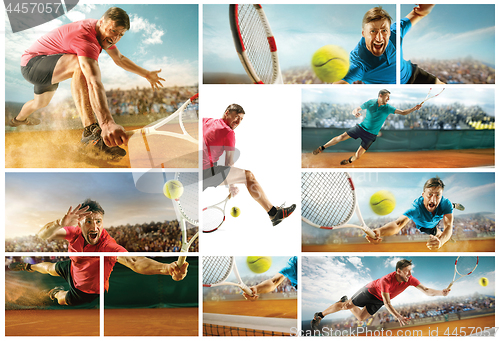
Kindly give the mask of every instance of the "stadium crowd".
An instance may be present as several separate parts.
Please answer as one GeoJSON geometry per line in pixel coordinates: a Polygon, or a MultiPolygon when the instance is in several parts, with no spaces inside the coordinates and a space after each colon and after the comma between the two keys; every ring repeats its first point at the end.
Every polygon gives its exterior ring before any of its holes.
{"type": "MultiPolygon", "coordinates": [[[[437,105],[429,103],[422,107],[419,111],[406,116],[398,115],[389,115],[381,130],[403,130],[414,129],[437,130],[480,129],[494,129],[495,116],[489,116],[479,105],[469,106],[459,103],[455,103],[447,105],[437,105]]],[[[313,103],[302,103],[302,127],[331,128],[350,128],[361,122],[364,118],[356,119],[352,116],[352,111],[355,105],[347,104],[313,103]]],[[[413,107],[414,104],[405,103],[403,104],[398,104],[398,109],[404,110],[413,107]]]]}
{"type": "MultiPolygon", "coordinates": [[[[181,243],[181,232],[177,220],[171,221],[155,222],[131,225],[124,225],[107,228],[108,233],[115,239],[117,243],[125,248],[130,252],[175,252],[180,251],[181,243]]],[[[68,247],[68,242],[65,240],[43,240],[34,235],[11,238],[7,238],[5,248],[6,252],[66,252],[68,247]]],[[[189,251],[194,252],[198,252],[198,238],[193,243],[189,251]]],[[[196,229],[192,228],[188,225],[188,240],[196,233],[196,229]]]]}

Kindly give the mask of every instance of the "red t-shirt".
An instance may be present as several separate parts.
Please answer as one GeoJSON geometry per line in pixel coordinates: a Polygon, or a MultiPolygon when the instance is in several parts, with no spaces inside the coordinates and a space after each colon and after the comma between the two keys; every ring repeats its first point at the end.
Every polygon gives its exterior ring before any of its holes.
{"type": "Polygon", "coordinates": [[[235,132],[227,125],[223,119],[203,118],[203,125],[204,148],[203,155],[203,169],[211,168],[210,157],[211,156],[212,165],[216,163],[224,152],[225,151],[234,151],[235,147],[235,132]],[[209,148],[210,154],[208,151],[209,148]]]}
{"type": "Polygon", "coordinates": [[[417,286],[421,283],[414,277],[410,275],[408,282],[404,282],[399,283],[396,278],[396,272],[392,272],[366,285],[369,292],[383,302],[382,292],[386,292],[390,294],[391,299],[395,297],[401,293],[409,286],[417,286]]]}
{"type": "MultiPolygon", "coordinates": [[[[75,287],[80,290],[87,293],[100,294],[99,277],[99,257],[70,257],[71,261],[71,273],[75,287]]],[[[110,236],[106,230],[103,230],[97,244],[93,245],[86,243],[81,230],[79,227],[68,226],[63,228],[67,231],[65,239],[69,242],[68,252],[128,252],[125,248],[117,244],[115,240],[110,236]]],[[[104,257],[104,262],[105,290],[109,290],[109,278],[118,257],[104,257]]]]}
{"type": "MultiPolygon", "coordinates": [[[[30,59],[36,56],[43,55],[66,54],[72,54],[91,58],[97,61],[102,49],[97,39],[96,24],[98,20],[94,19],[87,19],[67,24],[53,30],[40,38],[24,52],[21,58],[21,66],[26,66],[30,59]]],[[[116,48],[114,44],[110,49],[116,48]]]]}

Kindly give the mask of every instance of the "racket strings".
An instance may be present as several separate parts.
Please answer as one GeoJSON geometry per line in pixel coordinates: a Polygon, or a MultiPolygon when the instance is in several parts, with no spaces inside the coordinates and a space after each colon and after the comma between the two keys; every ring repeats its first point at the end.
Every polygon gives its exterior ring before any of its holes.
{"type": "Polygon", "coordinates": [[[234,258],[229,256],[210,256],[208,257],[203,257],[203,285],[212,285],[224,282],[229,276],[233,268],[234,258]]]}
{"type": "Polygon", "coordinates": [[[478,263],[478,257],[462,257],[462,256],[457,259],[456,264],[456,269],[459,274],[463,276],[467,275],[474,271],[478,263]]]}
{"type": "Polygon", "coordinates": [[[186,108],[180,115],[179,124],[183,127],[185,132],[193,138],[199,141],[198,130],[198,104],[192,104],[186,108]]]}
{"type": "Polygon", "coordinates": [[[302,216],[313,223],[322,226],[333,227],[342,225],[348,222],[351,218],[354,212],[355,206],[355,194],[353,190],[347,173],[313,172],[304,172],[302,175],[302,216]]]}
{"type": "Polygon", "coordinates": [[[270,47],[266,30],[257,10],[252,4],[242,4],[238,6],[238,15],[239,27],[243,45],[247,52],[247,56],[257,75],[264,84],[272,84],[274,81],[274,61],[270,47]]]}
{"type": "Polygon", "coordinates": [[[175,178],[176,180],[180,181],[183,186],[184,190],[182,195],[178,200],[179,208],[187,219],[187,221],[193,225],[198,226],[199,219],[198,208],[198,183],[199,185],[198,173],[190,172],[185,172],[181,173],[176,173],[175,178]]]}
{"type": "Polygon", "coordinates": [[[217,228],[223,223],[224,219],[224,213],[221,209],[214,207],[210,207],[205,210],[204,210],[202,215],[203,217],[203,230],[208,231],[210,231],[217,228]]]}

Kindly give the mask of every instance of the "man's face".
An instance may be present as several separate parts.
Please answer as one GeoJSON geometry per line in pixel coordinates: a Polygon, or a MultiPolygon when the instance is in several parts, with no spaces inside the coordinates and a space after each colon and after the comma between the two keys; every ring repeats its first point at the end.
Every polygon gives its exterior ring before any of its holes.
{"type": "Polygon", "coordinates": [[[389,20],[385,19],[383,20],[373,21],[365,24],[361,35],[365,38],[366,47],[374,56],[379,57],[384,53],[390,38],[391,33],[389,20]]]}
{"type": "Polygon", "coordinates": [[[429,187],[431,188],[426,188],[422,194],[424,201],[424,205],[427,210],[432,213],[434,213],[441,200],[442,196],[443,189],[440,187],[429,187]]]}
{"type": "Polygon", "coordinates": [[[86,217],[79,222],[79,225],[82,231],[82,233],[87,243],[91,245],[95,245],[98,243],[103,227],[103,214],[96,212],[92,212],[92,214],[86,217]]]}
{"type": "Polygon", "coordinates": [[[240,124],[244,117],[244,113],[238,113],[235,111],[226,111],[223,118],[227,125],[233,130],[240,124]]]}
{"type": "Polygon", "coordinates": [[[379,106],[380,105],[386,105],[388,102],[390,98],[390,94],[389,93],[385,93],[387,94],[380,95],[378,99],[379,106]]]}
{"type": "Polygon", "coordinates": [[[412,265],[408,265],[407,267],[400,269],[397,270],[397,273],[401,278],[404,282],[408,282],[409,278],[410,278],[412,269],[412,265]]]}
{"type": "Polygon", "coordinates": [[[103,49],[107,49],[114,45],[122,38],[124,34],[127,30],[121,26],[117,26],[116,22],[109,19],[100,19],[101,21],[98,32],[98,39],[99,43],[103,49]]]}

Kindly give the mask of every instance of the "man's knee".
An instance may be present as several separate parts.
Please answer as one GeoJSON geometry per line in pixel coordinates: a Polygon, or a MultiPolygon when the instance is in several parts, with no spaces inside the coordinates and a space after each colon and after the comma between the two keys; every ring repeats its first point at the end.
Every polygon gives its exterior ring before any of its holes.
{"type": "Polygon", "coordinates": [[[34,102],[34,106],[38,109],[40,109],[46,107],[50,102],[55,92],[53,91],[49,91],[51,92],[47,92],[40,95],[35,95],[34,102]]]}
{"type": "Polygon", "coordinates": [[[247,182],[254,182],[256,179],[254,175],[251,171],[247,170],[245,170],[245,174],[247,182]]]}

